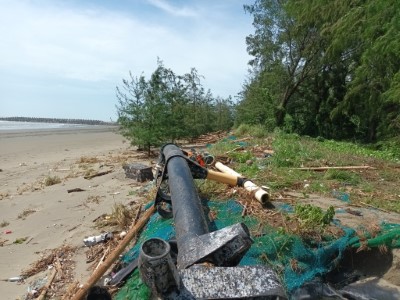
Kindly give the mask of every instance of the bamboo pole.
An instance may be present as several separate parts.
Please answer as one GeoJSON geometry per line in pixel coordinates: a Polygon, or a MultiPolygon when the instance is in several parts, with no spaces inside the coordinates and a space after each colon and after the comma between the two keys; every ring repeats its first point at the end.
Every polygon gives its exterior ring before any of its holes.
{"type": "Polygon", "coordinates": [[[368,169],[375,170],[376,168],[369,166],[339,166],[335,167],[309,167],[293,168],[291,168],[296,170],[313,171],[318,171],[335,170],[353,170],[364,169],[368,169]]]}
{"type": "Polygon", "coordinates": [[[215,181],[222,183],[231,185],[232,186],[236,186],[238,181],[238,176],[237,176],[230,174],[219,172],[214,171],[212,170],[208,170],[206,179],[212,180],[215,181]]]}
{"type": "Polygon", "coordinates": [[[48,290],[50,287],[53,281],[56,276],[58,269],[54,267],[53,271],[50,277],[45,286],[44,286],[42,291],[38,298],[38,300],[44,300],[48,290]]]}
{"type": "Polygon", "coordinates": [[[77,292],[71,300],[81,300],[86,294],[91,287],[97,282],[124,250],[130,242],[136,235],[144,226],[155,211],[156,210],[154,206],[151,206],[138,221],[137,223],[133,225],[125,237],[120,243],[100,266],[97,270],[95,270],[87,281],[77,292]]]}
{"type": "MultiPolygon", "coordinates": [[[[269,195],[267,191],[253,183],[252,181],[248,180],[244,182],[244,188],[248,191],[252,193],[253,193],[254,197],[262,204],[266,204],[269,200],[269,195]]],[[[232,169],[225,165],[220,162],[216,162],[215,167],[222,172],[234,176],[239,177],[243,177],[243,176],[232,169]]]]}

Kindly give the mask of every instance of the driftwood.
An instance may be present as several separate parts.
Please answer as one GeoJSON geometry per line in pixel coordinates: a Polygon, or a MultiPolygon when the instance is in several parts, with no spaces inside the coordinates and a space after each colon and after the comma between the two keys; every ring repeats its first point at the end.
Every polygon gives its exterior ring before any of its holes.
{"type": "Polygon", "coordinates": [[[90,175],[84,176],[85,179],[91,179],[95,177],[102,176],[110,173],[114,170],[110,170],[106,171],[100,172],[90,175]]]}
{"type": "Polygon", "coordinates": [[[292,169],[308,171],[324,171],[333,169],[334,170],[351,170],[364,169],[368,169],[375,170],[376,168],[369,166],[339,166],[335,167],[310,167],[292,168],[292,169]]]}
{"type": "Polygon", "coordinates": [[[67,190],[68,193],[77,192],[81,192],[86,190],[79,188],[73,188],[75,189],[71,189],[67,190]]]}
{"type": "Polygon", "coordinates": [[[87,281],[77,292],[71,300],[82,300],[88,291],[103,275],[124,250],[128,245],[131,241],[144,226],[155,211],[155,207],[151,206],[144,214],[135,225],[133,225],[124,238],[120,243],[100,266],[97,270],[95,270],[87,281]]]}
{"type": "Polygon", "coordinates": [[[58,271],[58,268],[54,268],[52,273],[46,284],[43,288],[41,293],[38,298],[38,300],[44,300],[46,296],[47,292],[56,276],[58,271]]]}
{"type": "Polygon", "coordinates": [[[68,288],[66,292],[62,298],[62,300],[68,300],[72,298],[72,297],[79,288],[79,283],[80,282],[76,281],[72,283],[71,283],[68,288]]]}

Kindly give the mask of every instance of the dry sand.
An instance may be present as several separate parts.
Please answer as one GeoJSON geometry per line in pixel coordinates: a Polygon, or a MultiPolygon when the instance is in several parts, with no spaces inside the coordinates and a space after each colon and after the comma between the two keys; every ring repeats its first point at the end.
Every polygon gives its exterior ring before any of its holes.
{"type": "MultiPolygon", "coordinates": [[[[2,223],[0,241],[3,245],[0,249],[0,279],[5,279],[19,275],[33,263],[39,260],[46,249],[54,249],[64,245],[78,246],[78,249],[73,258],[76,262],[75,277],[81,282],[85,281],[90,273],[87,268],[83,239],[88,236],[100,234],[99,230],[93,227],[93,220],[105,213],[110,213],[115,202],[126,204],[135,199],[129,193],[140,185],[131,179],[127,179],[122,168],[122,162],[128,160],[128,162],[136,161],[123,137],[115,133],[115,128],[93,127],[93,128],[62,130],[39,130],[27,132],[0,132],[0,223],[2,223]],[[88,180],[83,178],[84,171],[90,168],[99,171],[113,170],[109,174],[88,180]],[[47,176],[59,176],[61,183],[46,187],[43,182],[47,176]],[[81,157],[98,158],[98,162],[90,164],[79,163],[81,157]],[[80,188],[86,190],[78,193],[67,193],[67,189],[80,188]],[[21,238],[27,238],[22,244],[12,243],[21,238]]],[[[0,281],[1,300],[24,299],[31,282],[27,281],[23,283],[0,281]]]]}

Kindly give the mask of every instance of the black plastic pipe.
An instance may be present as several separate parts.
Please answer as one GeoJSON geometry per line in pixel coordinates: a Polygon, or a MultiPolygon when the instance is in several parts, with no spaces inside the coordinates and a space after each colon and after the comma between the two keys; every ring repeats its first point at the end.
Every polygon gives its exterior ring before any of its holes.
{"type": "Polygon", "coordinates": [[[163,153],[167,162],[168,182],[171,198],[173,214],[175,225],[178,249],[187,242],[190,238],[202,235],[209,232],[201,202],[194,183],[192,175],[186,160],[183,156],[183,153],[180,148],[173,144],[168,144],[163,149],[163,153]]]}

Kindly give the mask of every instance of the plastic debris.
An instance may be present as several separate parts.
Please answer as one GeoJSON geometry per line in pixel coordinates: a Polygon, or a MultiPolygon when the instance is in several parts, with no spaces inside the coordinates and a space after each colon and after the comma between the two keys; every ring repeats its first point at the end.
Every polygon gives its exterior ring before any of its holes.
{"type": "Polygon", "coordinates": [[[348,193],[335,190],[333,190],[332,193],[333,197],[335,197],[335,198],[344,202],[345,202],[349,203],[350,201],[350,195],[348,193]]]}
{"type": "Polygon", "coordinates": [[[110,232],[96,236],[92,236],[84,239],[83,241],[85,245],[85,246],[89,247],[97,244],[101,242],[104,242],[112,238],[113,236],[114,235],[110,232]]]}
{"type": "Polygon", "coordinates": [[[21,276],[15,276],[17,277],[13,277],[6,279],[6,281],[13,282],[18,282],[23,280],[24,278],[21,276]]]}

